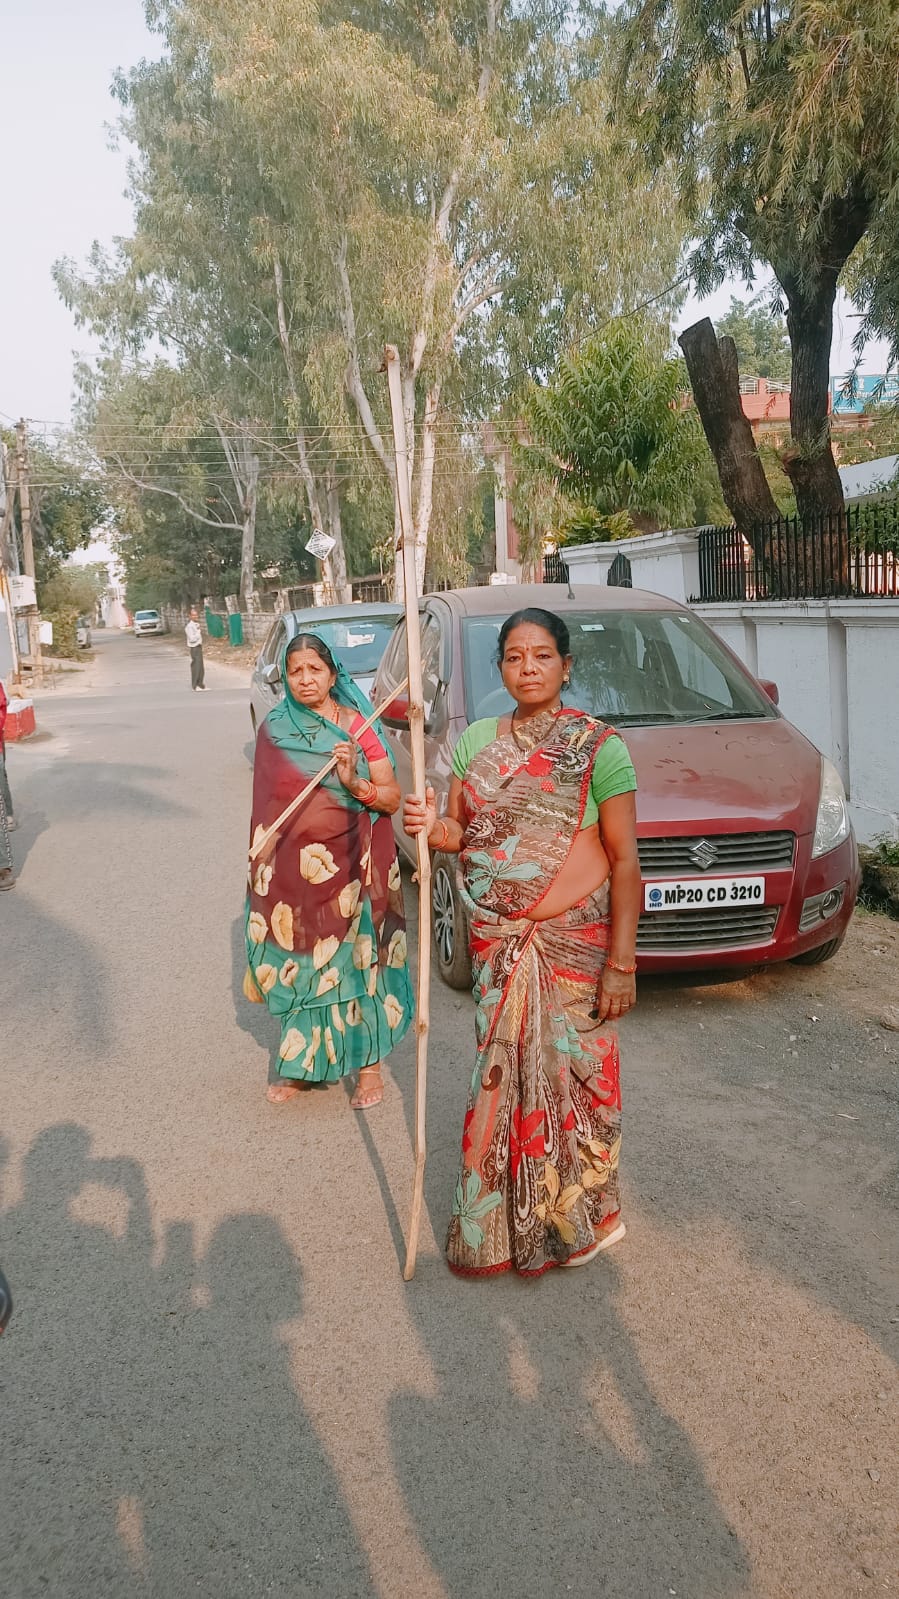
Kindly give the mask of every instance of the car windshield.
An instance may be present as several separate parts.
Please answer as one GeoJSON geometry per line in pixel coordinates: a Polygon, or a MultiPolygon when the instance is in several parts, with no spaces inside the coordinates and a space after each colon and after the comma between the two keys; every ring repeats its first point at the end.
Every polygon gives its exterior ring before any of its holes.
{"type": "MultiPolygon", "coordinates": [[[[705,625],[690,613],[675,611],[565,612],[573,659],[572,683],[564,698],[570,704],[620,726],[767,718],[777,715],[771,701],[736,664],[705,625]]],[[[513,703],[503,686],[496,662],[498,635],[505,616],[473,617],[463,621],[464,661],[467,713],[470,721],[510,712],[513,703]]]]}
{"type": "Polygon", "coordinates": [[[301,629],[320,637],[351,676],[374,674],[381,660],[394,628],[396,617],[391,615],[368,616],[361,614],[350,618],[318,622],[301,629]]]}
{"type": "Polygon", "coordinates": [[[135,613],[135,621],[150,620],[158,620],[158,612],[151,610],[142,610],[135,613]]]}

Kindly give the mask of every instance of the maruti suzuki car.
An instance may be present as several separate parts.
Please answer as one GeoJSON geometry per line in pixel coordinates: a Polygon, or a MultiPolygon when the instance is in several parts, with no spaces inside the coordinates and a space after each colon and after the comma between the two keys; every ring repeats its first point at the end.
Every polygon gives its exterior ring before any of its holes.
{"type": "MultiPolygon", "coordinates": [[[[452,748],[467,723],[513,710],[495,662],[500,627],[507,616],[524,605],[541,606],[562,614],[569,628],[574,665],[566,700],[615,726],[627,744],[638,775],[637,833],[644,884],[637,948],[642,973],[749,966],[787,960],[816,964],[837,953],[852,915],[859,881],[858,855],[842,783],[834,766],[778,711],[776,685],[759,683],[694,611],[649,592],[595,586],[503,585],[426,595],[420,607],[427,771],[441,807],[448,789],[452,748]]],[[[441,973],[451,986],[464,987],[471,980],[466,919],[456,885],[456,859],[437,854],[433,861],[432,892],[435,941],[441,973]]],[[[404,792],[412,787],[408,699],[396,690],[406,675],[406,631],[399,623],[381,662],[371,695],[375,703],[390,700],[384,718],[404,792]]],[[[416,848],[396,816],[393,821],[401,851],[413,862],[416,848]]]]}

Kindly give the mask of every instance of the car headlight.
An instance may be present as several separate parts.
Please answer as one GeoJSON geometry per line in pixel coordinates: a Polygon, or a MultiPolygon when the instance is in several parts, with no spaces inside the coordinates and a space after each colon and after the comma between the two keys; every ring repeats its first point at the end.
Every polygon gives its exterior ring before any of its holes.
{"type": "Polygon", "coordinates": [[[812,855],[818,857],[832,850],[850,835],[851,826],[844,786],[837,770],[827,758],[822,757],[821,784],[812,855]]]}

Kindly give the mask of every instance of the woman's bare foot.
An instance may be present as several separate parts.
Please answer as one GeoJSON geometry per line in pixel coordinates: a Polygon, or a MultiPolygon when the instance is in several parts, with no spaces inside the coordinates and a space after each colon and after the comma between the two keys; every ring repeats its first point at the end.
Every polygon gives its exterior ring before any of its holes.
{"type": "Polygon", "coordinates": [[[380,1063],[376,1065],[360,1069],[357,1084],[356,1090],[351,1099],[351,1107],[357,1109],[370,1109],[382,1102],[384,1084],[382,1081],[380,1063]]]}
{"type": "Polygon", "coordinates": [[[302,1084],[288,1079],[281,1079],[269,1084],[266,1097],[269,1102],[276,1105],[281,1105],[302,1092],[302,1084]]]}

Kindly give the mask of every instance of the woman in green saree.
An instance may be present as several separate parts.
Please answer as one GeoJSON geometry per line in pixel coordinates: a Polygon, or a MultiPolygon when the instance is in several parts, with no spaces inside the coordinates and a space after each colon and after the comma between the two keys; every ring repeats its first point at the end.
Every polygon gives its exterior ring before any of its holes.
{"type": "Polygon", "coordinates": [[[617,1022],[635,1003],[635,938],[640,905],[640,873],[635,834],[634,770],[618,734],[596,718],[561,704],[571,667],[567,626],[554,614],[533,607],[509,617],[500,632],[499,664],[505,686],[516,705],[510,716],[473,723],[457,742],[446,814],[437,818],[431,789],[426,802],[407,796],[403,823],[411,834],[426,828],[432,848],[460,856],[459,884],[469,915],[475,984],[477,1052],[463,1129],[462,1157],[447,1242],[448,1264],[462,1275],[481,1276],[510,1270],[536,1277],[552,1267],[581,1265],[624,1237],[618,1181],[621,1122],[617,1022]]]}
{"type": "Polygon", "coordinates": [[[252,1002],[264,1001],[281,1026],[276,1079],[267,1090],[271,1103],[282,1104],[308,1084],[334,1081],[353,1071],[359,1073],[353,1106],[366,1110],[382,1100],[381,1063],[406,1032],[414,1010],[408,968],[401,876],[390,818],[401,797],[378,726],[354,737],[373,708],[316,634],[301,634],[288,644],[282,664],[284,698],[266,717],[256,741],[251,831],[254,844],[301,789],[335,753],[338,764],[251,863],[246,915],[247,972],[243,991],[252,1002]]]}

